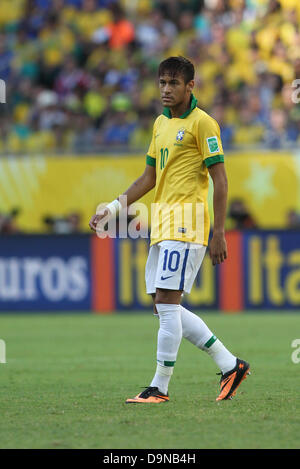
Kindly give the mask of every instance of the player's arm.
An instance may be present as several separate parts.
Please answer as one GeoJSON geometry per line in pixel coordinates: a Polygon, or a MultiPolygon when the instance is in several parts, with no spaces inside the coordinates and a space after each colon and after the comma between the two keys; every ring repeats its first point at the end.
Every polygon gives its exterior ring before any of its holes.
{"type": "Polygon", "coordinates": [[[155,166],[151,166],[147,164],[144,173],[121,195],[127,196],[127,205],[130,205],[138,200],[155,187],[156,181],[156,170],[155,166]]]}
{"type": "Polygon", "coordinates": [[[227,247],[225,237],[225,224],[227,204],[227,198],[228,186],[226,173],[224,163],[216,163],[209,167],[208,170],[213,182],[214,189],[213,196],[214,224],[213,231],[213,235],[209,245],[209,252],[213,265],[222,263],[227,257],[227,247]]]}
{"type": "MultiPolygon", "coordinates": [[[[142,197],[152,189],[153,189],[156,183],[156,170],[155,166],[147,164],[144,173],[121,195],[127,197],[127,207],[138,200],[142,197]]],[[[97,225],[100,220],[110,214],[114,214],[122,208],[119,199],[122,201],[122,197],[119,196],[116,200],[112,202],[99,213],[92,216],[89,225],[92,230],[96,231],[97,225]]]]}
{"type": "MultiPolygon", "coordinates": [[[[126,203],[127,207],[138,200],[151,190],[156,185],[156,159],[155,136],[157,119],[154,124],[152,138],[146,157],[146,167],[143,174],[121,195],[127,197],[126,203]]],[[[104,219],[104,217],[108,217],[112,215],[116,215],[121,208],[125,208],[122,204],[124,198],[120,196],[105,207],[98,213],[91,218],[89,225],[92,230],[96,231],[99,221],[104,219]]]]}

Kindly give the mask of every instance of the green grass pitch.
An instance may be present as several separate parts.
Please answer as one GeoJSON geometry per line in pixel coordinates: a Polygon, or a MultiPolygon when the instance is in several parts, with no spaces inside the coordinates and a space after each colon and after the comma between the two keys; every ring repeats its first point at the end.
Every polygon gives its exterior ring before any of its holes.
{"type": "Polygon", "coordinates": [[[155,361],[158,321],[151,312],[140,314],[117,314],[105,316],[86,314],[0,315],[0,338],[6,342],[6,364],[0,364],[0,448],[47,448],[150,449],[283,448],[288,449],[299,448],[300,410],[300,364],[292,361],[292,341],[300,337],[300,314],[261,313],[232,315],[209,313],[201,315],[212,330],[232,352],[250,362],[252,374],[241,385],[235,398],[231,401],[216,402],[219,381],[218,370],[210,358],[183,339],[169,390],[170,402],[158,405],[125,405],[125,399],[133,396],[149,385],[156,367],[155,361]]]}

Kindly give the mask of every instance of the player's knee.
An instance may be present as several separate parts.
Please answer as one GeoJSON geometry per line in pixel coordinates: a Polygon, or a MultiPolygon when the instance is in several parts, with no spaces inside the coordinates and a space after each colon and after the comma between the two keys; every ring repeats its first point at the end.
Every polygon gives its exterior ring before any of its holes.
{"type": "Polygon", "coordinates": [[[157,288],[154,301],[155,305],[158,304],[179,304],[180,302],[181,296],[181,292],[179,291],[163,289],[159,289],[157,288]]]}
{"type": "Polygon", "coordinates": [[[158,314],[155,303],[155,296],[157,295],[153,294],[152,293],[153,305],[153,313],[154,315],[158,315],[158,314]]]}
{"type": "Polygon", "coordinates": [[[156,304],[163,303],[168,303],[168,297],[167,293],[166,293],[162,290],[157,289],[156,294],[154,300],[154,308],[156,304]]]}

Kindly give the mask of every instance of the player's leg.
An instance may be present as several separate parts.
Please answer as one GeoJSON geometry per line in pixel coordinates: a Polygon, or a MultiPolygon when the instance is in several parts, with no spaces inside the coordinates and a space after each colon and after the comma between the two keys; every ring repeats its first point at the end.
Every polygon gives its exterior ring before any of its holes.
{"type": "Polygon", "coordinates": [[[182,337],[182,328],[180,303],[181,297],[181,291],[161,289],[162,288],[157,288],[155,298],[155,306],[159,319],[160,325],[157,340],[157,364],[156,371],[150,386],[153,387],[157,387],[164,395],[168,395],[168,386],[173,372],[177,357],[178,352],[182,337]]]}
{"type": "Polygon", "coordinates": [[[156,371],[151,383],[144,391],[132,399],[127,399],[126,403],[161,403],[169,400],[168,393],[168,387],[170,379],[173,373],[175,363],[182,336],[182,330],[180,304],[181,291],[156,289],[156,294],[152,294],[155,305],[155,312],[159,319],[160,323],[157,339],[157,362],[156,371]]]}
{"type": "Polygon", "coordinates": [[[219,368],[221,376],[220,383],[220,391],[216,401],[231,399],[235,394],[238,387],[250,372],[249,373],[250,368],[249,364],[232,354],[223,344],[210,330],[201,318],[181,306],[182,330],[183,336],[201,350],[205,351],[214,361],[219,368]]]}
{"type": "Polygon", "coordinates": [[[167,395],[169,382],[173,372],[180,343],[182,336],[202,350],[206,351],[224,374],[236,367],[237,360],[215,336],[201,318],[180,305],[182,291],[190,292],[192,286],[205,254],[206,247],[204,246],[174,241],[165,241],[156,246],[151,247],[146,266],[146,279],[147,293],[152,294],[155,305],[155,314],[159,316],[160,325],[157,344],[157,366],[155,375],[151,383],[151,388],[157,388],[163,395],[167,395]],[[153,294],[155,288],[157,294],[153,294]]]}
{"type": "Polygon", "coordinates": [[[131,403],[153,402],[155,403],[168,401],[168,386],[173,370],[182,336],[182,330],[180,304],[181,292],[178,288],[184,275],[186,254],[185,243],[180,243],[180,246],[173,242],[164,242],[153,246],[150,249],[145,271],[147,293],[155,297],[155,305],[160,324],[157,341],[157,368],[153,379],[148,388],[133,399],[127,399],[127,403],[131,403]],[[165,289],[165,282],[167,286],[165,289]]]}
{"type": "Polygon", "coordinates": [[[206,352],[215,362],[223,374],[235,368],[236,363],[236,358],[211,331],[203,320],[198,316],[185,308],[181,305],[181,316],[183,337],[188,340],[201,350],[206,352]]]}
{"type": "Polygon", "coordinates": [[[155,300],[155,314],[159,316],[160,324],[158,336],[157,359],[157,369],[150,386],[142,393],[135,398],[127,400],[127,402],[164,402],[168,400],[167,389],[173,370],[182,336],[202,350],[206,351],[220,368],[222,376],[220,382],[221,390],[217,400],[227,399],[231,397],[240,383],[246,376],[249,369],[248,364],[232,355],[220,341],[214,335],[201,318],[180,305],[182,291],[189,293],[197,273],[201,265],[205,252],[205,246],[191,246],[186,243],[165,241],[157,245],[151,246],[146,266],[146,281],[147,293],[152,295],[155,300]]]}
{"type": "MultiPolygon", "coordinates": [[[[189,341],[199,349],[206,352],[215,362],[223,374],[224,374],[231,370],[235,367],[237,358],[229,351],[213,333],[202,319],[197,315],[193,313],[181,305],[180,306],[180,313],[182,329],[182,337],[189,341]]],[[[153,295],[154,309],[154,314],[158,316],[157,308],[155,302],[155,295],[153,295]]]]}
{"type": "Polygon", "coordinates": [[[190,244],[177,241],[162,241],[159,245],[160,250],[155,282],[156,292],[154,301],[155,303],[155,311],[159,317],[160,325],[158,333],[157,346],[157,365],[155,374],[150,387],[158,388],[165,395],[167,395],[169,382],[172,375],[182,337],[182,329],[181,308],[180,303],[186,275],[187,275],[189,263],[193,256],[190,256],[190,244]]]}
{"type": "MultiPolygon", "coordinates": [[[[180,305],[181,310],[182,332],[183,337],[188,340],[201,350],[205,351],[214,361],[221,371],[220,389],[220,393],[217,400],[221,400],[230,398],[235,394],[236,390],[239,385],[249,372],[249,364],[238,358],[230,352],[218,338],[212,332],[201,318],[180,305]]],[[[196,247],[196,249],[190,249],[190,262],[187,263],[185,280],[184,285],[184,291],[189,294],[198,271],[201,266],[205,251],[205,247],[196,247]]]]}

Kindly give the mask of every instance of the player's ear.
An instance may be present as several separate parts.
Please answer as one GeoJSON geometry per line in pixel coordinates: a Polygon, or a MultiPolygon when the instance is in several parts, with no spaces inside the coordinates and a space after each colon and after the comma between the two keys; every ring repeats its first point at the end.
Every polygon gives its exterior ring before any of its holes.
{"type": "Polygon", "coordinates": [[[188,82],[187,85],[187,89],[189,92],[193,92],[192,91],[194,87],[194,83],[195,84],[194,80],[192,80],[188,82]]]}

